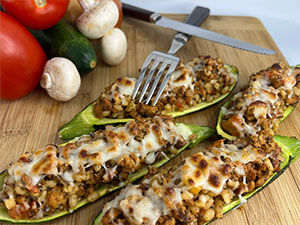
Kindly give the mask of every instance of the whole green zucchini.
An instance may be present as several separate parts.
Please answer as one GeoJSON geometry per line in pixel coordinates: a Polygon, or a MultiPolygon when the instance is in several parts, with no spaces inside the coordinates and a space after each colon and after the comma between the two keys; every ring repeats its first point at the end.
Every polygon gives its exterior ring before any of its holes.
{"type": "MultiPolygon", "coordinates": [[[[209,127],[205,127],[194,125],[176,124],[181,126],[177,127],[183,135],[186,132],[190,133],[190,131],[197,136],[195,139],[177,151],[176,154],[167,153],[165,157],[151,165],[154,169],[160,167],[182,152],[184,149],[192,148],[200,142],[205,140],[215,133],[215,130],[209,127]]],[[[39,219],[21,219],[17,220],[10,217],[6,208],[4,205],[0,205],[0,221],[14,223],[18,224],[25,223],[39,223],[49,221],[67,215],[80,208],[90,203],[86,198],[78,203],[76,207],[70,211],[65,210],[49,216],[39,219]]],[[[129,176],[127,181],[117,184],[105,184],[100,186],[97,190],[98,194],[98,198],[99,198],[113,191],[124,187],[127,183],[135,181],[142,177],[148,173],[147,166],[130,175],[129,176]]],[[[7,169],[0,174],[0,191],[4,183],[5,178],[8,174],[7,169]]]]}
{"type": "MultiPolygon", "coordinates": [[[[289,167],[290,163],[294,161],[298,158],[300,157],[300,141],[295,138],[290,137],[278,136],[274,136],[274,139],[277,144],[281,147],[282,153],[284,160],[280,165],[281,171],[275,173],[266,181],[264,185],[256,189],[249,193],[243,195],[243,198],[247,200],[262,190],[266,187],[282,174],[289,167]]],[[[223,214],[224,214],[238,207],[242,204],[239,198],[234,199],[231,203],[224,206],[223,209],[223,214]]],[[[94,219],[93,225],[102,225],[101,221],[102,217],[102,213],[99,213],[95,220],[94,219]]],[[[213,221],[209,221],[211,222],[205,223],[208,224],[213,221]]]]}
{"type": "MultiPolygon", "coordinates": [[[[234,140],[236,137],[227,133],[227,132],[223,130],[221,123],[225,115],[226,110],[229,108],[231,102],[234,97],[234,96],[231,98],[223,104],[220,108],[220,110],[218,114],[218,117],[216,125],[216,130],[219,135],[229,140],[234,140]]],[[[283,117],[280,122],[281,122],[288,116],[292,113],[295,108],[296,107],[289,105],[285,110],[283,114],[283,117]]],[[[293,67],[289,67],[292,68],[299,67],[300,69],[300,64],[293,67]]]]}
{"type": "Polygon", "coordinates": [[[35,37],[39,42],[47,54],[48,58],[57,57],[64,57],[70,59],[76,66],[81,75],[90,72],[95,68],[97,61],[97,57],[95,52],[93,48],[88,39],[81,34],[74,28],[63,20],[61,20],[58,24],[48,29],[43,31],[31,30],[30,31],[35,37]]]}
{"type": "MultiPolygon", "coordinates": [[[[94,101],[86,107],[80,112],[70,121],[62,126],[59,130],[59,137],[64,140],[68,140],[81,135],[89,133],[95,131],[94,125],[101,125],[117,123],[125,123],[133,119],[130,118],[116,119],[105,118],[101,119],[96,118],[93,110],[95,105],[96,101],[94,101]]],[[[226,69],[231,75],[235,77],[236,82],[230,86],[229,91],[211,102],[202,102],[186,110],[182,111],[176,111],[168,113],[167,115],[171,115],[173,117],[177,117],[181,116],[207,108],[213,105],[218,103],[228,96],[233,90],[238,82],[238,71],[236,67],[232,66],[226,65],[226,69]]]]}

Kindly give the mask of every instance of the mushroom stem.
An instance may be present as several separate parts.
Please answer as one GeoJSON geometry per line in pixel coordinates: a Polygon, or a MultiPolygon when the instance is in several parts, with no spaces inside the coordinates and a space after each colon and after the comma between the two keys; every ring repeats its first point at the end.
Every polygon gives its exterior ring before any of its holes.
{"type": "Polygon", "coordinates": [[[74,63],[68,59],[61,57],[56,57],[47,61],[44,68],[44,72],[41,79],[40,83],[43,88],[45,88],[50,97],[60,101],[68,101],[75,97],[79,90],[81,82],[80,76],[78,71],[74,63]]]}
{"type": "Polygon", "coordinates": [[[79,3],[84,11],[86,11],[94,7],[95,1],[93,0],[78,0],[79,3]]]}
{"type": "Polygon", "coordinates": [[[53,81],[51,73],[47,71],[48,72],[45,72],[43,73],[41,78],[40,85],[45,89],[49,89],[53,87],[53,81]]]}

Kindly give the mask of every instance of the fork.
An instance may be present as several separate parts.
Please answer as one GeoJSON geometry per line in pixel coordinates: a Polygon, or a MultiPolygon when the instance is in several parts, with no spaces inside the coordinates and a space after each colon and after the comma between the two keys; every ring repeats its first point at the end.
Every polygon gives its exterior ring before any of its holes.
{"type": "MultiPolygon", "coordinates": [[[[146,59],[143,65],[138,79],[135,85],[133,92],[132,98],[133,100],[137,97],[138,91],[143,81],[147,71],[149,70],[139,98],[139,102],[142,102],[144,97],[151,82],[153,80],[152,85],[145,102],[147,106],[150,101],[165,70],[168,69],[155,97],[154,101],[152,105],[155,106],[167,84],[170,78],[177,66],[179,62],[179,57],[174,56],[181,48],[190,38],[191,36],[184,33],[178,32],[175,36],[172,42],[170,49],[167,53],[156,51],[151,52],[146,59]],[[152,78],[159,65],[160,67],[154,80],[152,78]],[[150,71],[149,68],[151,62],[153,62],[150,71]]],[[[193,25],[198,26],[206,19],[209,14],[210,10],[207,8],[197,6],[187,18],[185,21],[185,23],[193,25]]],[[[139,11],[135,8],[130,8],[130,5],[123,4],[124,13],[126,16],[126,10],[136,10],[135,18],[141,18],[143,12],[139,11]]]]}

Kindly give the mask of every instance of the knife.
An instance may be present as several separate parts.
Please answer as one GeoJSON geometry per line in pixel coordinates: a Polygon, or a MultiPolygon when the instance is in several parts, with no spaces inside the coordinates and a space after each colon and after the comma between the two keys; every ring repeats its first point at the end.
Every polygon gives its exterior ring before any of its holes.
{"type": "Polygon", "coordinates": [[[235,39],[198,27],[180,22],[163,17],[159,14],[145,9],[139,8],[122,2],[122,7],[124,15],[130,17],[155,24],[163,27],[168,28],[187,34],[199,37],[208,40],[229,46],[248,51],[261,54],[269,55],[276,54],[275,51],[258,46],[245,42],[235,39]]]}
{"type": "MultiPolygon", "coordinates": [[[[188,24],[193,25],[198,27],[209,15],[210,14],[210,10],[209,9],[204,7],[196,6],[189,16],[188,16],[184,22],[186,24],[188,24]]],[[[178,32],[174,37],[170,48],[168,52],[170,54],[175,55],[180,48],[191,38],[191,35],[186,34],[181,32],[178,32]]]]}

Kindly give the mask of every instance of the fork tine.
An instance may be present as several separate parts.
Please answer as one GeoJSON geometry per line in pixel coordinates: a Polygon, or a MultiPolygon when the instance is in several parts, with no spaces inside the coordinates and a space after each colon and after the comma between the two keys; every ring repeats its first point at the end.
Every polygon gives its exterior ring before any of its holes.
{"type": "Polygon", "coordinates": [[[173,62],[170,66],[168,71],[162,82],[162,84],[161,84],[157,94],[154,101],[153,106],[155,106],[161,95],[170,77],[176,68],[176,67],[178,63],[178,60],[177,63],[173,62]]]}
{"type": "Polygon", "coordinates": [[[135,85],[132,96],[132,100],[134,100],[138,92],[140,86],[144,77],[148,67],[152,60],[152,58],[150,54],[146,59],[143,65],[138,79],[135,85]]]}
{"type": "Polygon", "coordinates": [[[152,65],[152,66],[148,74],[142,90],[140,96],[139,102],[141,102],[146,92],[152,78],[154,73],[158,66],[161,61],[160,62],[159,58],[156,58],[156,59],[152,65]]]}
{"type": "Polygon", "coordinates": [[[161,77],[163,74],[164,69],[165,71],[167,64],[168,66],[168,62],[164,61],[159,70],[155,78],[151,88],[149,92],[148,96],[146,100],[146,106],[149,103],[157,86],[158,83],[161,78],[161,77]]]}

